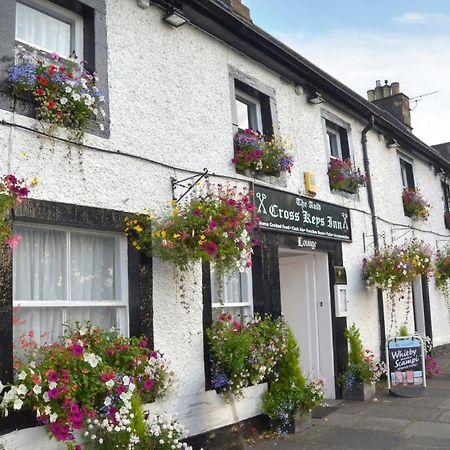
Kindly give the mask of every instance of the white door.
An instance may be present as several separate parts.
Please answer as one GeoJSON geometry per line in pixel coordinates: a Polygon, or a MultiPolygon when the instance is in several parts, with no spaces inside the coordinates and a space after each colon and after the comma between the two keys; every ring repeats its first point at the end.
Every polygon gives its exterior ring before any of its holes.
{"type": "Polygon", "coordinates": [[[329,291],[328,262],[326,254],[297,254],[280,252],[280,280],[282,313],[289,324],[300,347],[301,359],[301,367],[307,378],[324,377],[326,382],[325,387],[326,398],[335,398],[334,365],[331,314],[331,304],[329,291]]]}

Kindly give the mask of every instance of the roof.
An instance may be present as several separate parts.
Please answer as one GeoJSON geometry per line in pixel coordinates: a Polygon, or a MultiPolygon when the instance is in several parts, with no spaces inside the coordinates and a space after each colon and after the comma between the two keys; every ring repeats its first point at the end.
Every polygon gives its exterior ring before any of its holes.
{"type": "MultiPolygon", "coordinates": [[[[395,138],[402,146],[430,160],[441,168],[450,171],[450,160],[433,147],[427,145],[413,134],[399,121],[386,111],[376,106],[287,46],[251,22],[234,13],[225,0],[178,0],[185,15],[192,24],[214,36],[249,57],[255,60],[289,80],[312,90],[318,90],[327,101],[350,115],[355,116],[368,123],[372,115],[375,120],[375,126],[389,136],[395,138]]],[[[165,0],[156,0],[163,4],[165,0]]]]}

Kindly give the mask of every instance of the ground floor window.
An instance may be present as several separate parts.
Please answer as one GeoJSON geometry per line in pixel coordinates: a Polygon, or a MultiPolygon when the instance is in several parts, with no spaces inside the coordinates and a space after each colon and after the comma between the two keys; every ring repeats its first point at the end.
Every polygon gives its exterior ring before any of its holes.
{"type": "Polygon", "coordinates": [[[71,323],[89,321],[106,329],[116,326],[126,335],[128,334],[128,292],[127,247],[126,237],[122,234],[53,226],[20,223],[15,225],[15,231],[23,237],[13,256],[13,305],[16,309],[16,317],[14,329],[14,342],[18,342],[22,336],[28,336],[31,331],[35,343],[40,344],[54,341],[63,332],[63,323],[71,323]]]}
{"type": "Polygon", "coordinates": [[[240,322],[246,322],[253,318],[253,301],[252,274],[250,270],[242,273],[238,272],[223,276],[220,280],[211,269],[211,292],[213,321],[217,320],[221,313],[231,314],[240,322]]]}

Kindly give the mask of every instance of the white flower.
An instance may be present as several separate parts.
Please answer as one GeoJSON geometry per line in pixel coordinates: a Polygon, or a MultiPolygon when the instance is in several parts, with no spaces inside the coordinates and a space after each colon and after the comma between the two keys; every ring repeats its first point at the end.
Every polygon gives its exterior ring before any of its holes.
{"type": "Polygon", "coordinates": [[[2,392],[5,388],[5,386],[0,380],[0,393],[2,393],[2,392]]]}
{"type": "Polygon", "coordinates": [[[57,418],[58,418],[58,414],[55,412],[56,413],[52,413],[49,418],[50,422],[52,423],[56,422],[57,418]]]}
{"type": "Polygon", "coordinates": [[[46,415],[50,415],[52,410],[51,411],[51,407],[48,405],[47,405],[44,410],[44,411],[46,415]]]}
{"type": "Polygon", "coordinates": [[[81,97],[80,96],[78,93],[74,93],[73,92],[72,97],[75,101],[79,101],[81,97]]]}
{"type": "Polygon", "coordinates": [[[109,380],[105,383],[107,387],[109,389],[111,389],[114,385],[114,380],[109,380]]]}
{"type": "Polygon", "coordinates": [[[70,93],[72,92],[72,88],[70,86],[66,86],[65,91],[66,93],[70,93]]]}
{"type": "Polygon", "coordinates": [[[61,105],[65,105],[68,101],[69,100],[65,97],[62,97],[60,100],[61,105]]]}
{"type": "Polygon", "coordinates": [[[28,391],[27,387],[23,384],[22,384],[18,387],[17,391],[18,395],[25,395],[28,391]]]}
{"type": "Polygon", "coordinates": [[[49,398],[48,392],[46,392],[43,394],[43,398],[45,402],[49,402],[50,400],[50,396],[49,398]]]}
{"type": "Polygon", "coordinates": [[[55,389],[57,387],[57,383],[53,381],[51,382],[49,382],[49,387],[50,391],[51,389],[55,389]]]}
{"type": "Polygon", "coordinates": [[[122,378],[124,379],[122,380],[124,385],[129,385],[130,383],[130,377],[126,375],[122,378]]]}
{"type": "Polygon", "coordinates": [[[84,352],[84,361],[88,363],[92,368],[95,368],[101,361],[101,357],[98,356],[93,353],[86,352],[85,354],[84,352]]]}
{"type": "Polygon", "coordinates": [[[23,401],[19,398],[17,397],[14,402],[13,407],[15,410],[19,410],[21,409],[23,405],[23,401]]]}
{"type": "Polygon", "coordinates": [[[33,392],[37,395],[39,395],[42,391],[42,386],[38,385],[35,385],[33,388],[33,392]]]}
{"type": "Polygon", "coordinates": [[[101,131],[104,131],[105,128],[103,124],[99,124],[99,127],[101,131]]]}
{"type": "Polygon", "coordinates": [[[27,376],[27,373],[24,371],[23,371],[18,375],[17,379],[18,377],[18,380],[25,380],[27,376]]]}
{"type": "Polygon", "coordinates": [[[104,401],[104,405],[106,406],[110,406],[112,402],[111,398],[110,397],[106,397],[104,401]]]}

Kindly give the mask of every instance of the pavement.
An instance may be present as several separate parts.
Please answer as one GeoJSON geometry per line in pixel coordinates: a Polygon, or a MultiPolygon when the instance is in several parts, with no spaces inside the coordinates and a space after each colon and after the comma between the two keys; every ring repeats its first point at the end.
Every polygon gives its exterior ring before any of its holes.
{"type": "Polygon", "coordinates": [[[312,419],[312,426],[303,432],[274,439],[260,439],[246,448],[253,450],[301,450],[305,449],[324,450],[382,450],[386,449],[401,450],[426,449],[433,450],[450,449],[450,346],[439,348],[436,353],[441,369],[441,375],[427,379],[427,388],[424,396],[419,398],[399,398],[389,396],[385,385],[378,386],[376,400],[366,402],[342,401],[335,405],[339,407],[326,417],[321,419],[312,419]]]}

